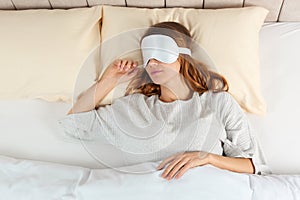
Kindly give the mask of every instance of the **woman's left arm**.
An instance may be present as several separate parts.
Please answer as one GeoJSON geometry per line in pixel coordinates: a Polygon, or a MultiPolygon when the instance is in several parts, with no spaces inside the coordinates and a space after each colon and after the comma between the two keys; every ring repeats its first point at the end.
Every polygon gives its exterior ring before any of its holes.
{"type": "Polygon", "coordinates": [[[223,169],[229,170],[235,172],[243,173],[247,173],[254,174],[254,167],[251,158],[243,158],[231,157],[227,157],[219,155],[214,154],[210,154],[209,157],[209,163],[207,164],[210,164],[216,167],[223,169]]]}
{"type": "Polygon", "coordinates": [[[249,173],[254,174],[254,166],[249,158],[245,158],[227,157],[210,153],[199,151],[191,151],[189,152],[185,152],[174,155],[166,159],[157,166],[157,170],[161,170],[168,164],[161,176],[166,179],[169,180],[174,177],[177,179],[181,177],[185,172],[192,168],[202,166],[208,164],[210,164],[216,167],[227,170],[235,172],[244,173],[249,173]]]}
{"type": "Polygon", "coordinates": [[[215,95],[213,99],[215,103],[216,112],[225,128],[226,134],[226,138],[221,138],[224,156],[199,151],[197,152],[186,152],[172,156],[162,162],[157,168],[160,169],[170,162],[170,163],[161,176],[168,179],[171,178],[178,172],[177,179],[184,174],[188,169],[206,164],[210,164],[216,167],[223,169],[241,173],[259,174],[261,170],[257,167],[262,167],[265,161],[257,159],[257,144],[250,128],[250,125],[246,116],[239,105],[228,92],[224,92],[215,95]]]}

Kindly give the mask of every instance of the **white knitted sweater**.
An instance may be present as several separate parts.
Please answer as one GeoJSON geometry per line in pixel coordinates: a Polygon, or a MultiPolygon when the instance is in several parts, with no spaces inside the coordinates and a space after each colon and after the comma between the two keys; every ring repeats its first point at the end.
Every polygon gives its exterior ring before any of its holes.
{"type": "Polygon", "coordinates": [[[185,100],[176,100],[172,102],[163,102],[155,95],[148,97],[142,94],[133,94],[117,99],[110,105],[86,112],[71,114],[66,116],[59,120],[59,124],[63,127],[64,132],[69,136],[79,138],[83,141],[87,149],[99,160],[108,165],[115,167],[122,165],[130,165],[148,161],[155,161],[162,160],[176,153],[188,151],[203,151],[225,156],[251,158],[255,167],[255,174],[267,174],[271,173],[265,162],[261,149],[255,138],[253,131],[247,117],[233,97],[227,92],[222,92],[214,93],[210,91],[201,94],[194,92],[192,98],[185,100]],[[100,150],[102,147],[106,147],[106,153],[100,150]]]}

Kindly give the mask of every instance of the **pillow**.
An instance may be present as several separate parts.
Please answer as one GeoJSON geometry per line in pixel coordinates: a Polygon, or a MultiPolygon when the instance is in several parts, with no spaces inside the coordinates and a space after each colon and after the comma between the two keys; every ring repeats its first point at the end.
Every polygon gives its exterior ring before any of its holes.
{"type": "Polygon", "coordinates": [[[260,32],[260,51],[261,73],[263,78],[262,87],[262,92],[266,100],[268,107],[267,114],[264,118],[257,116],[249,115],[250,122],[255,126],[256,132],[267,162],[273,173],[278,174],[300,174],[300,159],[295,159],[295,157],[299,157],[300,147],[296,142],[300,140],[300,136],[298,129],[300,110],[299,104],[300,100],[300,88],[297,87],[300,70],[300,62],[299,58],[300,46],[295,44],[300,44],[300,22],[281,22],[279,23],[265,23],[260,32]],[[274,148],[279,146],[283,148],[274,148]]]}
{"type": "MultiPolygon", "coordinates": [[[[101,64],[102,68],[97,70],[97,74],[100,78],[108,64],[118,57],[122,51],[124,57],[132,55],[128,50],[139,49],[139,41],[143,31],[139,31],[148,27],[153,24],[164,21],[173,21],[180,22],[189,29],[194,40],[203,47],[214,63],[217,72],[223,75],[227,79],[229,86],[229,91],[241,106],[244,111],[260,115],[266,114],[266,105],[261,93],[261,88],[259,62],[259,32],[265,18],[269,11],[264,8],[255,6],[239,8],[213,9],[173,8],[156,9],[103,6],[103,19],[101,31],[102,46],[101,49],[101,64]]],[[[112,90],[101,103],[105,104],[120,96],[124,95],[125,89],[116,91],[112,90]]],[[[136,53],[132,58],[141,61],[141,55],[136,53]]],[[[123,84],[122,88],[127,88],[123,84]]]]}
{"type": "MultiPolygon", "coordinates": [[[[52,10],[42,9],[15,11],[0,11],[0,25],[1,29],[0,46],[0,53],[1,57],[0,62],[0,99],[5,100],[24,98],[39,98],[50,101],[64,101],[71,102],[73,90],[76,78],[83,63],[88,56],[100,46],[100,34],[99,21],[101,18],[102,6],[95,6],[97,7],[71,9],[67,10],[61,9],[56,9],[52,10]]],[[[95,77],[95,67],[93,73],[95,77]]]]}

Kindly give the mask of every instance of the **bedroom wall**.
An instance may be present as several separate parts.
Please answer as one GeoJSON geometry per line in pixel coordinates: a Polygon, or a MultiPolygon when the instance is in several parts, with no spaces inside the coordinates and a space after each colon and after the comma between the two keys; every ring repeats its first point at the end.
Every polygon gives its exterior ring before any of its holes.
{"type": "Polygon", "coordinates": [[[99,5],[103,4],[110,5],[133,7],[155,7],[159,8],[166,7],[184,7],[199,8],[210,9],[232,7],[257,6],[261,6],[269,10],[270,12],[266,18],[266,22],[293,21],[300,21],[300,0],[191,0],[187,1],[177,0],[150,0],[152,1],[144,0],[25,0],[0,0],[0,9],[14,10],[31,9],[39,9],[44,8],[44,9],[85,7],[99,5]]]}

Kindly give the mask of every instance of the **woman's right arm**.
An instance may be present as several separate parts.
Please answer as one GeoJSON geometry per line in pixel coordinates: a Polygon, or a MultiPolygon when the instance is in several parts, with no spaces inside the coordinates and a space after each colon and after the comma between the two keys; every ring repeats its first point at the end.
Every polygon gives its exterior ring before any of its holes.
{"type": "Polygon", "coordinates": [[[117,59],[107,68],[99,81],[94,84],[78,97],[78,99],[70,110],[67,114],[70,114],[90,111],[91,110],[98,106],[103,99],[117,84],[125,82],[129,80],[136,75],[137,70],[135,70],[137,66],[137,62],[129,60],[124,60],[117,59]]]}

